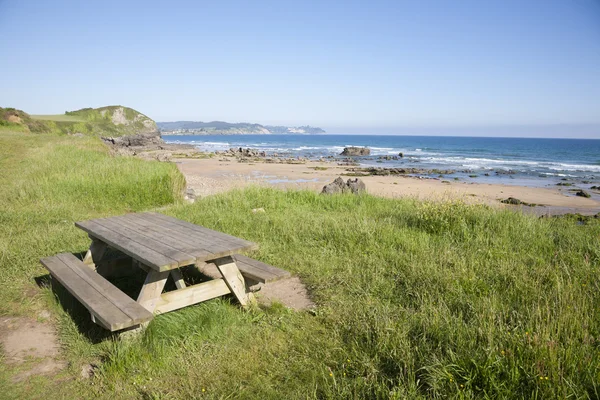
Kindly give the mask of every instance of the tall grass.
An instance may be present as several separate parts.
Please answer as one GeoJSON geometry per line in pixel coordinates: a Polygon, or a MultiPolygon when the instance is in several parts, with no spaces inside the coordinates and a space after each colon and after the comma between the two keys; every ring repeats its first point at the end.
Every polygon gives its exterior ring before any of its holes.
{"type": "MultiPolygon", "coordinates": [[[[172,165],[109,157],[95,141],[21,136],[0,138],[3,157],[0,161],[10,174],[1,178],[8,189],[1,199],[1,284],[15,287],[2,293],[1,312],[24,313],[49,305],[59,321],[64,353],[71,365],[65,374],[69,384],[40,383],[38,389],[57,397],[179,398],[245,398],[249,399],[314,398],[600,398],[600,274],[600,224],[594,221],[582,226],[562,219],[544,219],[458,203],[431,203],[360,196],[322,196],[309,192],[250,189],[198,200],[194,205],[174,204],[161,212],[257,242],[261,248],[250,256],[299,274],[319,306],[312,312],[293,312],[277,304],[246,313],[226,297],[156,317],[142,336],[130,341],[106,339],[95,344],[54,301],[49,290],[32,302],[23,292],[42,271],[36,258],[61,251],[83,251],[89,242],[72,225],[73,220],[159,207],[174,202],[173,190],[181,185],[172,165]],[[94,379],[77,379],[82,363],[97,363],[94,379]],[[261,206],[266,213],[250,212],[261,206]]],[[[0,373],[0,385],[21,396],[24,386],[10,384],[8,376],[0,373]]]]}

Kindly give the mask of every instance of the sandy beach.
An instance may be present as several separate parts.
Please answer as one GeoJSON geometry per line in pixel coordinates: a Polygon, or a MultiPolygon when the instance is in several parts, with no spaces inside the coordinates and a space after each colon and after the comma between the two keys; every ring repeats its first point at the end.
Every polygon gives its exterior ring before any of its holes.
{"type": "MultiPolygon", "coordinates": [[[[537,188],[499,184],[487,184],[439,179],[429,179],[406,176],[366,176],[360,178],[365,182],[368,193],[389,198],[413,198],[423,200],[461,200],[471,203],[485,204],[496,207],[518,208],[538,215],[572,213],[578,213],[590,215],[600,212],[600,203],[597,199],[597,194],[591,198],[578,197],[568,188],[537,188]],[[499,201],[512,196],[525,202],[539,205],[535,207],[505,205],[499,201]]],[[[308,161],[302,164],[295,164],[256,162],[239,162],[235,159],[212,159],[173,159],[186,178],[189,187],[193,188],[197,196],[202,197],[226,191],[235,188],[240,188],[252,185],[270,186],[283,189],[305,189],[318,191],[339,176],[345,179],[350,178],[344,175],[348,167],[326,162],[308,161]]]]}

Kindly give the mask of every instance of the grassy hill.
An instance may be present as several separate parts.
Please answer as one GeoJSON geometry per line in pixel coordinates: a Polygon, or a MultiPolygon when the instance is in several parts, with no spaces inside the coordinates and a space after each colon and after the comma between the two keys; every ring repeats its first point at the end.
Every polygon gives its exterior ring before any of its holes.
{"type": "Polygon", "coordinates": [[[45,133],[68,134],[82,133],[88,135],[111,136],[120,136],[138,134],[146,134],[159,135],[155,122],[145,115],[131,108],[120,106],[108,106],[99,108],[86,108],[74,111],[68,111],[64,114],[54,115],[30,115],[21,110],[10,108],[0,108],[0,130],[4,130],[37,133],[45,133]]]}

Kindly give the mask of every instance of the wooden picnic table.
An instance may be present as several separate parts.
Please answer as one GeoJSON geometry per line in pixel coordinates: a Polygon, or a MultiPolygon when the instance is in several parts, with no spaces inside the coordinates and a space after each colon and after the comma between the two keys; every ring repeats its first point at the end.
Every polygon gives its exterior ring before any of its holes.
{"type": "Polygon", "coordinates": [[[162,214],[147,212],[78,222],[74,225],[88,233],[92,242],[83,262],[92,268],[102,261],[103,256],[108,248],[115,249],[132,258],[134,265],[148,272],[136,302],[152,313],[164,313],[230,293],[244,306],[253,301],[252,294],[247,292],[244,280],[232,256],[237,253],[257,249],[257,244],[162,214]],[[214,263],[223,277],[191,286],[186,286],[182,278],[181,268],[192,264],[214,263]],[[162,291],[170,274],[173,279],[177,289],[163,294],[162,291]]]}
{"type": "Polygon", "coordinates": [[[158,213],[147,212],[85,221],[74,223],[77,227],[87,232],[92,241],[89,249],[82,261],[70,252],[42,258],[41,262],[50,272],[54,280],[59,282],[83,305],[89,310],[93,321],[112,331],[121,330],[145,324],[153,318],[154,314],[167,312],[231,293],[235,296],[241,305],[245,307],[254,300],[253,294],[248,291],[244,276],[249,283],[260,284],[290,277],[289,272],[237,253],[257,249],[257,244],[239,238],[158,213]],[[99,267],[111,265],[111,255],[116,250],[120,257],[130,258],[133,265],[146,272],[146,276],[136,301],[130,297],[106,279],[109,272],[99,267]],[[181,268],[192,265],[202,267],[206,264],[214,264],[218,272],[216,279],[189,286],[184,282],[181,268]],[[169,276],[173,279],[176,289],[162,293],[169,276]]]}

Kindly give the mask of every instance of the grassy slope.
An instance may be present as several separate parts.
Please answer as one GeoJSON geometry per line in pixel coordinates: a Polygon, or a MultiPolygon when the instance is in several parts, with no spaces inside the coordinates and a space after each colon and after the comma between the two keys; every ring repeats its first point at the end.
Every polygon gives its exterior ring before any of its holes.
{"type": "Polygon", "coordinates": [[[155,132],[156,128],[147,128],[142,121],[148,120],[155,124],[148,117],[131,108],[119,106],[108,106],[94,109],[89,108],[73,111],[60,115],[30,115],[22,111],[9,108],[0,108],[0,132],[25,131],[36,133],[68,134],[79,133],[98,136],[119,136],[155,132]],[[128,123],[115,125],[112,121],[112,114],[119,108],[123,110],[128,123]],[[16,115],[22,120],[22,124],[11,123],[7,121],[8,115],[16,115]]]}
{"type": "Polygon", "coordinates": [[[52,397],[93,397],[100,394],[129,398],[288,398],[523,397],[554,398],[559,397],[598,398],[600,377],[599,306],[600,224],[580,225],[564,220],[541,220],[517,214],[455,204],[434,204],[351,196],[324,197],[308,192],[281,192],[264,189],[252,189],[204,199],[192,205],[174,205],[162,212],[261,243],[255,257],[299,274],[309,286],[320,307],[313,313],[294,313],[277,306],[245,313],[225,298],[156,317],[142,337],[126,343],[106,339],[94,345],[54,300],[50,289],[31,298],[32,278],[44,274],[36,259],[59,251],[84,251],[89,241],[71,224],[75,220],[157,207],[174,201],[172,187],[181,185],[172,165],[109,157],[95,140],[17,134],[0,136],[1,167],[10,171],[0,178],[7,189],[0,194],[0,226],[1,276],[0,313],[27,314],[49,306],[58,320],[65,355],[71,364],[59,385],[43,378],[19,385],[10,384],[11,369],[0,373],[0,386],[9,398],[46,392],[52,397]],[[77,380],[81,364],[97,361],[99,368],[92,382],[77,380]],[[267,213],[252,214],[251,208],[264,207],[267,213]]]}
{"type": "Polygon", "coordinates": [[[49,121],[70,122],[82,122],[86,121],[84,118],[62,114],[58,114],[56,115],[30,115],[32,119],[49,121]]]}

